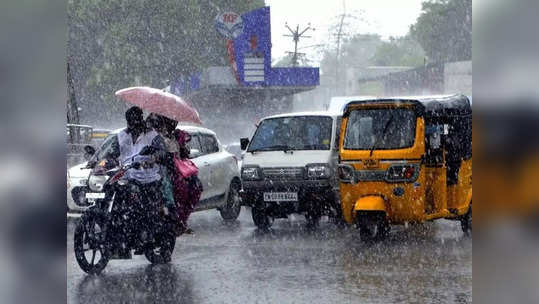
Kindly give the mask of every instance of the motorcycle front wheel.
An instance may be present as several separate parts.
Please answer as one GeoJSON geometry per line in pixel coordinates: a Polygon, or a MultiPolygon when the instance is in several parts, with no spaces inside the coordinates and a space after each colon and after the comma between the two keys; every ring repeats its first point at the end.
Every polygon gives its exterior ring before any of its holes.
{"type": "Polygon", "coordinates": [[[81,269],[86,273],[95,275],[100,274],[107,264],[110,258],[109,251],[106,244],[106,239],[107,221],[104,215],[96,213],[87,213],[81,217],[80,221],[77,224],[74,233],[74,250],[76,259],[81,269]]]}

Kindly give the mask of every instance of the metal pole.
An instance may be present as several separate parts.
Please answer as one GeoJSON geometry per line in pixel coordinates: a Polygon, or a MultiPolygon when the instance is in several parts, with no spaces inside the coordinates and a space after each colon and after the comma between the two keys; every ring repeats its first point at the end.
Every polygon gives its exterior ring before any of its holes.
{"type": "Polygon", "coordinates": [[[298,65],[298,47],[299,39],[302,37],[306,38],[310,38],[310,36],[303,36],[303,35],[307,30],[311,29],[314,31],[315,29],[310,27],[310,23],[304,30],[300,32],[299,26],[298,24],[295,30],[292,30],[285,22],[285,27],[290,31],[291,35],[282,35],[288,37],[292,37],[294,42],[294,50],[292,58],[292,66],[295,66],[294,67],[298,65]]]}

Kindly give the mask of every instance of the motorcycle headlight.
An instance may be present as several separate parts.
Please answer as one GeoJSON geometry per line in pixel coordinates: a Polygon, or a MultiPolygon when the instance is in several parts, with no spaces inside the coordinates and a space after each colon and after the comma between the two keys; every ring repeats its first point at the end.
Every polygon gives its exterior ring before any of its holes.
{"type": "Polygon", "coordinates": [[[242,167],[242,173],[241,175],[243,180],[261,180],[262,178],[261,170],[260,167],[256,166],[251,166],[253,167],[246,166],[248,167],[242,167]]]}
{"type": "Polygon", "coordinates": [[[108,176],[104,175],[95,175],[91,174],[88,180],[88,186],[90,190],[94,191],[99,192],[103,191],[103,187],[108,178],[108,176]]]}
{"type": "Polygon", "coordinates": [[[306,167],[305,174],[305,178],[310,179],[326,179],[330,177],[331,175],[331,170],[328,164],[307,164],[306,167]]]}

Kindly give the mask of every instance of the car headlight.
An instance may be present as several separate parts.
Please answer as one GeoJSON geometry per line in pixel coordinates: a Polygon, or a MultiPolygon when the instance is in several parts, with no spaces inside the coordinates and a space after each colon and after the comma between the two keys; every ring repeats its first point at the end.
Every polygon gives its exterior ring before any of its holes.
{"type": "Polygon", "coordinates": [[[260,167],[256,166],[246,166],[242,167],[242,173],[241,175],[243,180],[261,180],[262,178],[261,170],[260,167]]]}
{"type": "Polygon", "coordinates": [[[338,168],[338,175],[341,182],[346,183],[354,183],[355,181],[355,168],[350,165],[344,164],[340,164],[338,168]]]}
{"type": "Polygon", "coordinates": [[[103,187],[108,178],[108,176],[104,175],[95,175],[91,174],[88,180],[88,186],[90,190],[94,191],[99,192],[103,191],[103,187]]]}
{"type": "Polygon", "coordinates": [[[326,179],[330,177],[331,175],[331,170],[329,165],[327,164],[307,164],[306,167],[305,174],[305,178],[308,179],[326,179]]]}

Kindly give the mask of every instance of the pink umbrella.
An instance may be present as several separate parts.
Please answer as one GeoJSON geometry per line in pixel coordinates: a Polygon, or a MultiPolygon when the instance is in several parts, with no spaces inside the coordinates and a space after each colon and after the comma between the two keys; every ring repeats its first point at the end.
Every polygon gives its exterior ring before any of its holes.
{"type": "Polygon", "coordinates": [[[114,94],[124,101],[137,106],[147,111],[159,114],[180,122],[189,122],[201,124],[200,118],[198,112],[192,106],[192,105],[178,96],[159,89],[148,87],[130,87],[118,91],[114,94]]]}

